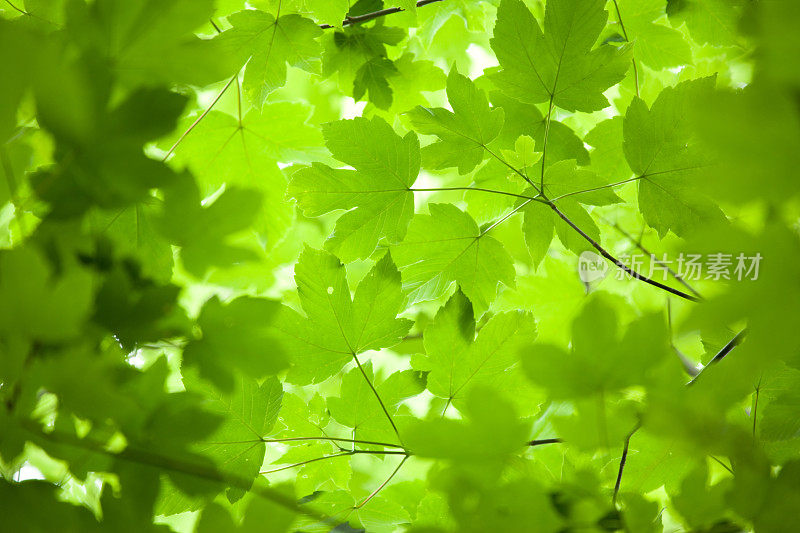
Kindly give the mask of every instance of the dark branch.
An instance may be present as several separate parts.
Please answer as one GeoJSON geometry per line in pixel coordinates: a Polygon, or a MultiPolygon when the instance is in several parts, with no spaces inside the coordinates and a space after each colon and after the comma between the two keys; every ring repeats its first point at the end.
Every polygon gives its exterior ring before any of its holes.
{"type": "Polygon", "coordinates": [[[662,261],[655,259],[655,255],[652,253],[642,244],[641,239],[636,239],[616,223],[605,222],[616,229],[619,233],[629,240],[634,243],[635,246],[645,254],[651,256],[655,262],[664,267],[671,276],[685,287],[698,298],[702,299],[702,295],[696,290],[681,276],[665,263],[662,261]]]}
{"type": "Polygon", "coordinates": [[[717,363],[727,356],[731,351],[743,341],[747,333],[747,328],[744,328],[725,345],[712,359],[709,363],[695,378],[690,381],[687,385],[692,385],[698,380],[705,370],[714,364],[717,363]]]}
{"type": "Polygon", "coordinates": [[[331,519],[327,516],[309,508],[300,505],[292,498],[271,488],[261,487],[253,484],[251,479],[221,472],[206,466],[152,452],[148,450],[139,449],[129,446],[120,452],[113,452],[107,449],[105,444],[54,431],[50,432],[44,432],[31,421],[20,421],[20,426],[37,440],[41,439],[57,444],[90,451],[110,458],[135,464],[144,465],[168,471],[176,472],[209,481],[218,483],[222,486],[235,487],[247,491],[251,491],[258,496],[272,501],[291,510],[329,523],[331,519]]]}
{"type": "MultiPolygon", "coordinates": [[[[399,12],[406,11],[402,8],[398,7],[393,7],[356,16],[348,17],[342,22],[342,26],[358,24],[399,12]]],[[[426,5],[442,1],[443,0],[421,0],[416,3],[416,7],[422,7],[426,5]]],[[[331,29],[336,27],[328,24],[323,24],[319,26],[322,29],[331,29]]]]}
{"type": "Polygon", "coordinates": [[[629,448],[630,441],[632,437],[641,427],[641,422],[638,422],[637,424],[626,437],[621,457],[612,500],[612,504],[616,506],[616,502],[621,483],[623,472],[625,466],[629,448]]]}
{"type": "Polygon", "coordinates": [[[683,292],[651,279],[631,269],[613,256],[580,228],[576,225],[565,215],[561,212],[555,204],[549,202],[548,204],[559,217],[577,232],[599,252],[604,257],[626,272],[633,277],[648,284],[652,285],[684,299],[694,302],[700,301],[700,299],[692,295],[683,292]]]}
{"type": "Polygon", "coordinates": [[[531,440],[526,445],[533,447],[542,445],[558,443],[562,443],[564,441],[559,438],[551,438],[547,439],[531,440]]]}

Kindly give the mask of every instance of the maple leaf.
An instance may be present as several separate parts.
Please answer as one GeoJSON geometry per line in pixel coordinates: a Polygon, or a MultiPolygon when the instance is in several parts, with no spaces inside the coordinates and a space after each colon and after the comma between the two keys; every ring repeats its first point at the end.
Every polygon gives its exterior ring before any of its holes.
{"type": "Polygon", "coordinates": [[[566,110],[592,112],[608,106],[608,101],[602,93],[608,88],[622,80],[630,64],[629,51],[606,45],[591,49],[607,21],[604,0],[549,0],[546,5],[544,23],[541,28],[522,0],[503,0],[500,5],[491,45],[503,70],[491,76],[492,82],[511,96],[530,103],[548,102],[566,110]]]}

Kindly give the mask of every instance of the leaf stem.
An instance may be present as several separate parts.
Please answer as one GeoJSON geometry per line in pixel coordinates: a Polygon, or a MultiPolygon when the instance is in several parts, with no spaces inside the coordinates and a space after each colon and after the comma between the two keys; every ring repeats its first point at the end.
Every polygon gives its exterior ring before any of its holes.
{"type": "Polygon", "coordinates": [[[279,443],[303,441],[319,441],[340,442],[356,444],[371,445],[395,448],[404,448],[399,445],[382,442],[354,439],[318,436],[320,437],[298,437],[276,438],[267,438],[261,439],[261,442],[270,443],[279,443]]]}
{"type": "Polygon", "coordinates": [[[760,390],[761,386],[761,380],[759,380],[759,384],[755,388],[755,394],[753,411],[752,415],[753,421],[752,430],[752,434],[754,439],[756,438],[757,424],[758,403],[760,390]]]}
{"type": "Polygon", "coordinates": [[[238,71],[226,84],[210,104],[203,112],[183,133],[176,141],[164,156],[162,162],[166,161],[184,139],[210,112],[224,94],[235,80],[238,80],[238,71]]]}
{"type": "MultiPolygon", "coordinates": [[[[626,42],[631,43],[625,27],[618,4],[617,0],[612,0],[616,11],[617,16],[624,38],[626,42]]],[[[636,62],[635,57],[632,57],[634,76],[636,95],[638,97],[640,96],[639,91],[639,81],[638,70],[636,62]]]]}
{"type": "Polygon", "coordinates": [[[364,506],[386,486],[393,478],[398,472],[407,460],[409,456],[405,456],[400,462],[397,466],[384,482],[371,493],[360,503],[355,506],[354,509],[358,509],[364,506]]]}
{"type": "Polygon", "coordinates": [[[535,189],[538,197],[542,195],[542,188],[536,186],[532,181],[527,175],[509,163],[504,159],[498,155],[487,146],[484,144],[480,145],[492,156],[510,169],[521,177],[535,189]]]}
{"type": "Polygon", "coordinates": [[[478,238],[481,237],[487,233],[492,229],[500,224],[509,218],[529,204],[534,199],[529,199],[517,206],[510,212],[498,220],[493,223],[488,227],[481,232],[478,238]]]}
{"type": "Polygon", "coordinates": [[[5,0],[6,3],[12,8],[18,12],[22,14],[27,16],[31,16],[31,14],[25,10],[20,8],[15,5],[9,0],[5,0]]]}
{"type": "Polygon", "coordinates": [[[544,191],[544,178],[546,162],[547,145],[553,109],[554,107],[554,94],[551,93],[548,106],[548,112],[546,118],[544,135],[543,139],[542,156],[541,163],[540,188],[539,186],[540,191],[544,191]]]}
{"type": "Polygon", "coordinates": [[[401,444],[403,442],[397,427],[394,422],[393,418],[386,407],[378,392],[364,370],[356,354],[353,351],[352,356],[356,363],[359,370],[379,403],[401,444]]]}
{"type": "Polygon", "coordinates": [[[280,467],[275,469],[258,472],[262,475],[274,473],[285,470],[302,466],[323,460],[347,456],[351,456],[360,454],[383,455],[402,455],[406,458],[410,456],[410,452],[402,451],[360,450],[344,450],[339,453],[317,457],[280,467]]]}
{"type": "Polygon", "coordinates": [[[475,187],[442,187],[440,188],[411,188],[410,191],[415,192],[434,192],[457,191],[470,191],[490,193],[509,196],[522,199],[538,201],[544,203],[540,198],[531,196],[504,191],[483,188],[475,187]]]}
{"type": "Polygon", "coordinates": [[[355,453],[352,451],[345,451],[343,452],[329,455],[313,458],[308,460],[302,461],[281,467],[275,469],[264,471],[258,473],[262,475],[266,475],[289,469],[298,467],[323,460],[347,456],[351,456],[355,453]]]}
{"type": "Polygon", "coordinates": [[[555,202],[561,199],[568,197],[604,189],[611,188],[631,182],[637,181],[645,176],[636,176],[638,177],[628,178],[628,179],[600,186],[582,190],[578,191],[573,191],[551,199],[550,202],[555,202]]]}

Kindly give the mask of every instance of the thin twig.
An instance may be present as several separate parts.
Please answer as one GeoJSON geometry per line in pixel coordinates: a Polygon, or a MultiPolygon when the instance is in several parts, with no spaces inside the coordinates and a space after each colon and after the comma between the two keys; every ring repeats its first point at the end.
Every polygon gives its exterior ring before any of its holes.
{"type": "MultiPolygon", "coordinates": [[[[377,18],[404,11],[405,9],[398,7],[393,7],[356,16],[348,17],[342,22],[342,26],[346,26],[363,23],[377,18]]],[[[421,0],[416,3],[416,7],[420,7],[441,1],[443,0],[421,0]]],[[[322,24],[318,27],[322,29],[331,29],[337,27],[329,24],[322,24]]]]}
{"type": "Polygon", "coordinates": [[[546,439],[538,439],[529,441],[526,445],[533,447],[543,445],[558,443],[563,443],[563,440],[559,438],[550,438],[546,439]]]}
{"type": "Polygon", "coordinates": [[[616,505],[617,496],[620,489],[621,481],[628,454],[630,441],[632,437],[641,427],[641,421],[636,423],[636,425],[626,437],[624,445],[614,489],[612,500],[612,505],[616,505]]]}
{"type": "Polygon", "coordinates": [[[20,13],[27,16],[31,16],[31,14],[25,10],[20,8],[15,5],[9,0],[5,0],[5,2],[15,10],[20,13]]]}
{"type": "Polygon", "coordinates": [[[761,386],[761,380],[759,380],[759,384],[755,388],[755,393],[754,406],[752,415],[753,421],[752,430],[752,434],[754,439],[756,438],[757,422],[758,403],[760,390],[761,386]]]}

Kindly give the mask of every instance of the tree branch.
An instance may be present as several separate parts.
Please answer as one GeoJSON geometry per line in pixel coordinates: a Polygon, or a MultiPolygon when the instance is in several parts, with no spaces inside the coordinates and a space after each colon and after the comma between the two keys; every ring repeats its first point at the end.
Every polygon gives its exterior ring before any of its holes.
{"type": "MultiPolygon", "coordinates": [[[[352,17],[348,16],[342,23],[342,26],[346,26],[363,23],[378,18],[399,12],[406,11],[402,8],[398,7],[393,7],[352,17]]],[[[416,7],[420,7],[441,1],[443,0],[421,0],[416,3],[416,7]]],[[[337,27],[329,24],[321,24],[320,29],[332,29],[337,27]]]]}
{"type": "Polygon", "coordinates": [[[600,254],[633,277],[648,284],[652,285],[684,299],[697,303],[700,299],[692,295],[683,292],[651,279],[631,269],[613,256],[598,243],[576,225],[565,215],[561,212],[555,204],[549,202],[548,204],[555,213],[578,233],[597,250],[600,254]]]}
{"type": "MultiPolygon", "coordinates": [[[[693,294],[700,299],[702,299],[702,295],[696,290],[681,276],[665,263],[662,261],[654,259],[655,262],[664,267],[671,276],[685,287],[693,294]]],[[[641,239],[636,239],[616,223],[611,223],[604,221],[618,231],[622,235],[634,243],[635,246],[644,253],[654,258],[656,256],[648,250],[641,242],[641,239]]]]}
{"type": "Polygon", "coordinates": [[[617,496],[620,489],[621,481],[629,449],[630,441],[632,437],[641,427],[641,421],[636,423],[636,425],[626,437],[624,445],[614,489],[612,500],[612,505],[616,505],[617,496]]]}
{"type": "Polygon", "coordinates": [[[105,444],[54,431],[50,432],[45,432],[31,421],[19,420],[20,427],[32,435],[37,440],[45,440],[59,445],[63,445],[93,452],[113,459],[179,473],[210,481],[219,483],[224,486],[240,488],[245,491],[250,491],[261,497],[274,502],[295,512],[306,515],[330,524],[331,518],[314,510],[300,505],[292,498],[273,489],[254,485],[252,481],[242,477],[225,473],[197,464],[175,458],[165,456],[146,450],[141,450],[130,446],[119,452],[114,452],[107,449],[105,444]]]}
{"type": "Polygon", "coordinates": [[[533,447],[543,445],[558,443],[563,443],[563,440],[559,438],[547,438],[549,439],[544,439],[532,440],[527,443],[527,445],[533,447]]]}

